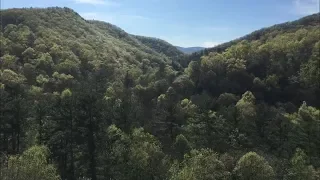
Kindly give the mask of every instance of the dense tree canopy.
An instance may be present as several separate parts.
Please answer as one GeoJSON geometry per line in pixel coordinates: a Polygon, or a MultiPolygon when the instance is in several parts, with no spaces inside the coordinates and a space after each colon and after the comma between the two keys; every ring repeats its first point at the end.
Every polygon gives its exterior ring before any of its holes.
{"type": "Polygon", "coordinates": [[[272,168],[262,157],[257,154],[253,152],[249,152],[240,158],[234,170],[234,172],[236,179],[243,180],[259,180],[257,179],[266,180],[270,180],[274,179],[275,174],[272,168]]]}
{"type": "Polygon", "coordinates": [[[254,32],[244,37],[202,52],[190,55],[184,55],[167,42],[154,38],[131,35],[111,24],[98,21],[85,20],[70,8],[30,8],[1,10],[0,65],[0,179],[71,179],[161,180],[168,179],[174,180],[285,179],[306,179],[315,180],[320,178],[320,65],[319,14],[312,15],[293,22],[277,25],[254,32]]]}

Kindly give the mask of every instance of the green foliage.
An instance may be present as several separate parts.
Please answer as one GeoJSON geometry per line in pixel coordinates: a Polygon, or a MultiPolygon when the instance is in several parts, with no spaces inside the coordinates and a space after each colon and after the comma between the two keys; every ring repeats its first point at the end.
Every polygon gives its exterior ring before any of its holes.
{"type": "Polygon", "coordinates": [[[182,160],[185,154],[189,152],[192,149],[191,146],[186,138],[181,134],[177,136],[174,145],[173,143],[173,148],[176,155],[176,159],[182,160]]]}
{"type": "Polygon", "coordinates": [[[182,95],[183,96],[190,96],[192,93],[192,89],[193,91],[194,86],[192,82],[193,81],[190,81],[188,77],[184,76],[180,76],[178,77],[173,81],[172,86],[178,94],[182,95]]]}
{"type": "Polygon", "coordinates": [[[162,40],[132,35],[109,23],[84,20],[79,14],[68,8],[30,8],[1,10],[0,57],[0,155],[9,156],[9,166],[2,166],[1,173],[14,173],[18,169],[24,169],[22,174],[14,174],[19,178],[58,179],[58,173],[61,179],[89,179],[93,180],[106,179],[128,180],[133,179],[274,179],[319,179],[320,146],[319,61],[319,31],[318,14],[309,16],[299,20],[256,31],[244,37],[192,55],[184,55],[173,46],[162,40]],[[261,152],[268,162],[262,157],[249,151],[261,152]],[[296,148],[304,149],[305,154],[300,149],[294,154],[296,148]],[[51,153],[43,147],[38,144],[47,146],[51,153]],[[234,169],[232,178],[230,172],[234,169]]]}
{"type": "Polygon", "coordinates": [[[110,125],[107,130],[107,142],[108,144],[106,153],[102,157],[105,161],[103,162],[110,171],[106,172],[107,177],[111,177],[117,179],[163,179],[165,175],[166,165],[164,157],[165,156],[161,149],[160,144],[151,134],[144,132],[143,128],[133,129],[132,135],[127,135],[114,125],[110,125]],[[128,169],[123,172],[123,168],[128,169]]]}
{"type": "Polygon", "coordinates": [[[228,93],[224,93],[222,94],[218,97],[218,98],[216,103],[220,106],[226,106],[235,105],[238,101],[239,100],[238,97],[237,98],[234,94],[228,93]]]}
{"type": "Polygon", "coordinates": [[[133,36],[136,38],[144,44],[152,49],[154,49],[156,52],[165,54],[167,56],[172,58],[176,58],[183,55],[183,53],[179,51],[176,47],[163,40],[155,38],[146,37],[142,36],[133,36]]]}
{"type": "MultiPolygon", "coordinates": [[[[255,98],[253,94],[251,92],[247,91],[247,92],[243,94],[241,99],[237,102],[236,107],[238,118],[237,124],[241,133],[243,133],[251,139],[255,141],[257,137],[256,131],[257,123],[256,125],[257,117],[257,113],[255,103],[255,98]]],[[[252,145],[250,144],[254,142],[247,142],[246,145],[252,145]]]]}
{"type": "Polygon", "coordinates": [[[5,54],[5,55],[1,57],[2,63],[3,68],[7,68],[14,69],[15,67],[16,62],[17,64],[16,60],[16,57],[8,54],[5,54]]]}
{"type": "Polygon", "coordinates": [[[130,172],[124,172],[121,170],[127,168],[128,154],[129,152],[130,140],[127,134],[125,134],[122,130],[118,128],[114,125],[112,125],[107,128],[106,133],[106,148],[104,148],[101,152],[100,158],[103,169],[102,168],[104,177],[108,177],[116,179],[125,179],[129,176],[128,173],[130,172]]]}
{"type": "Polygon", "coordinates": [[[170,179],[173,180],[195,180],[199,179],[206,180],[227,180],[231,178],[229,173],[225,168],[224,164],[218,159],[218,155],[216,153],[209,149],[203,149],[199,150],[192,150],[189,154],[185,156],[185,160],[184,160],[179,167],[179,165],[175,165],[169,170],[171,171],[171,175],[170,179]]]}
{"type": "Polygon", "coordinates": [[[0,72],[0,76],[1,80],[4,84],[6,84],[10,86],[13,86],[18,85],[24,82],[25,79],[24,76],[20,75],[9,69],[4,69],[4,70],[0,72]]]}
{"type": "Polygon", "coordinates": [[[242,71],[246,69],[246,64],[245,66],[246,62],[245,61],[241,59],[237,59],[231,58],[232,59],[228,59],[227,62],[227,72],[230,73],[236,72],[238,71],[242,71]]]}
{"type": "Polygon", "coordinates": [[[36,54],[36,52],[33,48],[29,47],[28,47],[22,54],[23,57],[25,62],[30,62],[35,58],[36,54]]]}
{"type": "Polygon", "coordinates": [[[303,179],[308,180],[316,180],[316,172],[312,165],[308,165],[307,160],[307,156],[302,150],[298,148],[295,153],[291,160],[291,165],[289,169],[288,168],[288,173],[285,178],[286,179],[295,180],[299,180],[303,179]]]}
{"type": "Polygon", "coordinates": [[[41,93],[43,93],[43,88],[35,86],[31,86],[30,91],[29,89],[29,94],[35,97],[40,96],[41,96],[41,93]]]}
{"type": "Polygon", "coordinates": [[[256,115],[255,102],[255,98],[253,94],[251,92],[247,91],[247,92],[243,94],[241,99],[237,102],[236,106],[239,113],[240,122],[241,120],[244,121],[250,120],[253,121],[249,124],[254,124],[254,122],[256,115]]]}
{"type": "Polygon", "coordinates": [[[264,37],[264,36],[269,34],[274,36],[280,33],[285,33],[294,31],[299,29],[304,26],[307,27],[312,27],[320,25],[318,23],[319,13],[317,13],[312,15],[304,17],[295,21],[282,23],[283,24],[279,24],[269,27],[260,29],[242,37],[229,42],[227,42],[209,49],[206,49],[206,51],[193,53],[188,59],[199,59],[203,54],[203,52],[209,53],[212,52],[219,52],[224,51],[231,46],[235,44],[247,41],[251,41],[260,40],[260,39],[265,40],[269,38],[264,37]]]}
{"type": "Polygon", "coordinates": [[[38,57],[35,61],[35,64],[39,69],[48,70],[53,66],[53,63],[52,58],[49,53],[44,53],[40,55],[39,58],[38,57]]]}
{"type": "Polygon", "coordinates": [[[129,169],[131,169],[130,179],[158,179],[163,178],[164,174],[163,175],[163,170],[165,170],[165,165],[163,161],[164,159],[164,154],[161,149],[160,144],[155,138],[155,137],[148,133],[143,132],[143,129],[134,129],[132,133],[130,150],[129,155],[130,153],[129,160],[129,169]]]}
{"type": "Polygon", "coordinates": [[[48,76],[45,76],[41,74],[37,76],[36,79],[36,80],[39,85],[43,85],[49,82],[48,76]]]}
{"type": "Polygon", "coordinates": [[[320,145],[319,138],[319,127],[320,123],[319,119],[320,115],[320,111],[317,109],[313,107],[307,106],[308,105],[304,102],[299,108],[297,113],[289,114],[287,114],[287,118],[293,123],[293,127],[295,132],[292,132],[290,140],[292,141],[291,143],[295,145],[297,147],[303,147],[308,153],[309,156],[313,157],[317,157],[317,154],[319,154],[319,150],[315,147],[317,147],[320,145]],[[297,139],[303,139],[306,141],[300,141],[297,139]]]}
{"type": "Polygon", "coordinates": [[[308,87],[318,87],[320,86],[319,82],[320,76],[320,53],[320,42],[317,42],[314,46],[312,54],[310,58],[306,63],[301,66],[300,74],[300,78],[303,83],[308,87]]]}
{"type": "Polygon", "coordinates": [[[224,149],[228,147],[229,142],[228,144],[229,139],[228,135],[231,131],[230,126],[226,121],[226,120],[223,116],[218,114],[217,112],[210,111],[199,114],[194,115],[196,116],[192,116],[188,119],[187,124],[184,128],[184,129],[187,133],[186,134],[194,146],[199,147],[208,147],[213,148],[219,151],[224,149]]]}
{"type": "Polygon", "coordinates": [[[43,180],[58,180],[60,179],[54,166],[48,162],[49,150],[44,146],[33,146],[27,150],[20,156],[11,156],[8,158],[7,167],[0,169],[0,175],[2,179],[7,180],[22,180],[26,179],[43,180]]]}
{"type": "Polygon", "coordinates": [[[61,98],[64,99],[72,96],[72,93],[70,89],[65,89],[61,94],[61,98]]]}
{"type": "Polygon", "coordinates": [[[240,158],[237,163],[234,170],[233,171],[234,174],[236,179],[243,180],[254,180],[258,179],[265,180],[270,180],[274,179],[275,175],[273,169],[264,158],[260,156],[254,152],[249,152],[240,158]]]}

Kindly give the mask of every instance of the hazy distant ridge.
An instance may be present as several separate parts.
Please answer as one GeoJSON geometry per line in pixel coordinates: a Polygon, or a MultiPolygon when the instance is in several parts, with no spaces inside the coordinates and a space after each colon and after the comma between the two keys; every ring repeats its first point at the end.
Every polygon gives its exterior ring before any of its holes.
{"type": "Polygon", "coordinates": [[[178,49],[183,52],[187,54],[189,54],[202,50],[206,48],[202,47],[182,47],[176,46],[177,48],[178,49]]]}

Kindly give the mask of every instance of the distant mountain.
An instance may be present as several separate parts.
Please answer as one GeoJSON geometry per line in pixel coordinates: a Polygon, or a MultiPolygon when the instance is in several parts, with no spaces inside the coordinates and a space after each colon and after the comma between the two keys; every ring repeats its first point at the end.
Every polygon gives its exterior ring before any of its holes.
{"type": "Polygon", "coordinates": [[[179,50],[187,54],[191,54],[195,52],[200,51],[206,48],[202,47],[182,47],[176,46],[178,50],[179,50]]]}

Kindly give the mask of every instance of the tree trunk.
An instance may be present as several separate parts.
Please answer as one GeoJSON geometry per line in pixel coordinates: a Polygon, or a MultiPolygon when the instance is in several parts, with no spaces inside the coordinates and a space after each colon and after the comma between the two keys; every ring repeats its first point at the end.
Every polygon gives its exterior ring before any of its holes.
{"type": "Polygon", "coordinates": [[[88,143],[89,152],[90,160],[90,166],[89,164],[91,179],[93,180],[97,180],[96,173],[96,162],[94,152],[95,154],[95,147],[94,136],[93,121],[92,104],[92,98],[90,98],[89,113],[89,123],[88,128],[89,132],[88,143]]]}

